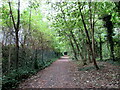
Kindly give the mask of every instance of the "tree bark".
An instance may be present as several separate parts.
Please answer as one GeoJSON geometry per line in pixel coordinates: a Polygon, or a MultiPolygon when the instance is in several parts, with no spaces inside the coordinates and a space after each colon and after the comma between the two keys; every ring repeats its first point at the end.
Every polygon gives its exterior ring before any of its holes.
{"type": "Polygon", "coordinates": [[[99,42],[100,46],[100,60],[102,60],[102,45],[101,34],[100,36],[100,44],[99,42]]]}
{"type": "Polygon", "coordinates": [[[83,15],[81,11],[80,4],[80,2],[78,2],[78,6],[80,14],[82,19],[82,24],[83,22],[85,32],[88,40],[90,51],[91,49],[92,59],[94,63],[94,65],[98,71],[99,68],[96,62],[94,52],[93,54],[92,46],[90,42],[90,39],[88,31],[85,23],[83,15]]]}
{"type": "Polygon", "coordinates": [[[76,51],[75,50],[73,43],[71,39],[72,38],[69,38],[71,46],[72,46],[73,51],[75,59],[78,60],[76,51]]]}
{"type": "Polygon", "coordinates": [[[95,46],[94,33],[94,19],[92,14],[92,10],[91,7],[92,9],[91,4],[91,0],[90,0],[89,5],[90,17],[90,26],[92,33],[91,32],[92,36],[92,47],[93,53],[95,56],[95,46]]]}
{"type": "Polygon", "coordinates": [[[11,35],[10,37],[10,41],[9,50],[8,63],[8,72],[10,72],[11,60],[11,35]]]}
{"type": "Polygon", "coordinates": [[[110,46],[111,53],[110,54],[111,57],[114,62],[115,60],[114,51],[114,47],[113,36],[112,38],[113,34],[113,24],[111,20],[112,15],[107,15],[103,17],[103,21],[105,21],[105,25],[104,25],[107,29],[107,38],[109,42],[110,46]]]}
{"type": "Polygon", "coordinates": [[[15,21],[13,15],[11,6],[11,2],[10,1],[8,2],[10,10],[10,14],[12,18],[13,23],[15,31],[16,41],[15,40],[16,46],[16,72],[17,70],[19,66],[18,67],[19,55],[19,34],[18,36],[19,32],[20,18],[20,0],[18,0],[18,7],[17,14],[18,12],[17,19],[17,24],[15,24],[15,21]]]}
{"type": "Polygon", "coordinates": [[[83,61],[84,59],[84,58],[81,52],[79,51],[81,51],[78,44],[77,43],[77,42],[73,33],[71,29],[70,32],[70,33],[75,44],[80,55],[83,61]]]}
{"type": "Polygon", "coordinates": [[[82,59],[84,59],[84,58],[81,52],[80,51],[79,45],[77,43],[73,33],[71,29],[70,27],[69,29],[69,26],[66,20],[65,14],[63,10],[62,11],[62,7],[61,6],[61,11],[64,17],[63,18],[65,22],[66,25],[70,31],[70,33],[75,44],[77,48],[77,50],[79,53],[82,59]]]}

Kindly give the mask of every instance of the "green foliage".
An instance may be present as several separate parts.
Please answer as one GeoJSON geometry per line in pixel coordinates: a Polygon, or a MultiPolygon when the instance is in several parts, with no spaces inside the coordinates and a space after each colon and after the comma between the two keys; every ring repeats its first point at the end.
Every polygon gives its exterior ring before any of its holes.
{"type": "Polygon", "coordinates": [[[37,68],[33,69],[29,67],[25,67],[21,68],[18,69],[17,72],[14,70],[9,73],[5,75],[3,75],[2,79],[3,83],[2,84],[3,88],[1,89],[9,89],[16,88],[20,82],[35,74],[40,70],[44,69],[44,68],[49,66],[50,65],[55,61],[58,59],[56,58],[54,58],[52,59],[47,62],[46,63],[46,64],[40,67],[37,66],[37,68]]]}
{"type": "Polygon", "coordinates": [[[19,68],[16,73],[16,70],[11,71],[9,74],[5,75],[3,75],[3,79],[2,79],[3,81],[2,86],[3,84],[3,88],[1,89],[5,89],[16,88],[17,86],[20,82],[21,81],[26,79],[30,76],[36,73],[36,71],[30,68],[24,67],[26,68],[19,68]]]}
{"type": "Polygon", "coordinates": [[[60,56],[57,58],[53,58],[55,59],[50,60],[46,63],[44,67],[48,67],[49,66],[60,57],[60,56]]]}
{"type": "Polygon", "coordinates": [[[120,46],[118,45],[116,45],[115,48],[115,56],[120,58],[120,46]]]}
{"type": "Polygon", "coordinates": [[[116,59],[115,63],[114,61],[109,59],[108,61],[107,59],[107,62],[116,66],[120,66],[120,58],[114,58],[116,59]]]}
{"type": "MultiPolygon", "coordinates": [[[[55,30],[58,35],[56,35],[58,39],[57,41],[61,42],[59,43],[64,43],[63,46],[64,44],[63,50],[67,50],[68,51],[70,56],[74,56],[74,50],[73,52],[72,47],[70,44],[70,38],[74,44],[73,44],[75,52],[80,53],[80,49],[82,53],[82,54],[88,50],[85,50],[86,46],[85,44],[87,40],[85,35],[86,35],[84,31],[84,24],[83,26],[81,17],[77,3],[78,2],[57,2],[59,3],[54,2],[56,3],[51,3],[51,8],[52,8],[56,11],[55,14],[56,14],[55,16],[52,12],[50,15],[49,19],[50,19],[52,23],[51,22],[51,27],[55,30]],[[76,45],[74,41],[76,41],[76,42],[80,48],[78,51],[76,45]],[[71,33],[72,31],[73,35],[71,33]],[[52,19],[51,17],[52,15],[52,19]],[[83,48],[85,49],[82,49],[83,48]]],[[[119,28],[118,24],[119,24],[118,19],[115,18],[119,18],[119,14],[115,11],[116,5],[119,5],[112,2],[92,2],[91,5],[91,13],[90,13],[90,9],[89,7],[90,3],[86,2],[80,2],[80,6],[82,14],[83,14],[85,23],[87,27],[91,42],[92,42],[92,32],[90,29],[91,24],[90,19],[90,14],[93,14],[92,15],[92,21],[94,18],[94,30],[95,46],[96,58],[100,57],[99,56],[99,46],[100,38],[101,36],[102,44],[102,52],[103,58],[109,58],[110,56],[110,49],[107,38],[107,31],[105,27],[104,29],[104,22],[101,20],[99,19],[101,18],[106,14],[111,15],[111,21],[112,21],[114,25],[114,29],[113,30],[116,28],[119,28]]],[[[118,56],[119,52],[117,49],[118,48],[119,50],[118,42],[117,45],[115,47],[115,56],[119,57],[118,56]]],[[[75,55],[79,58],[79,54],[75,55]]],[[[116,34],[116,32],[113,33],[116,34]]],[[[109,29],[108,32],[110,31],[109,29]]]]}
{"type": "MultiPolygon", "coordinates": [[[[41,6],[41,5],[38,0],[27,0],[23,2],[25,2],[29,4],[24,8],[22,9],[20,15],[21,19],[20,20],[19,43],[19,64],[17,72],[15,70],[15,37],[15,33],[13,27],[12,20],[10,16],[9,7],[7,1],[2,1],[4,2],[2,7],[0,7],[2,16],[0,19],[1,20],[0,25],[2,24],[3,29],[4,37],[2,41],[2,46],[3,78],[3,87],[4,89],[13,88],[17,86],[21,80],[23,80],[36,73],[40,70],[52,64],[55,60],[61,56],[63,52],[68,52],[68,54],[72,59],[76,60],[76,56],[79,60],[84,59],[82,60],[87,60],[92,57],[91,56],[91,55],[88,44],[85,31],[84,32],[84,27],[79,9],[78,4],[77,2],[55,2],[50,4],[51,6],[50,11],[48,11],[49,15],[47,15],[49,21],[44,21],[44,19],[46,15],[42,15],[41,11],[45,11],[44,10],[40,10],[41,6]],[[37,50],[37,53],[34,51],[37,50]]],[[[113,30],[117,29],[118,29],[119,32],[119,20],[118,5],[113,2],[92,2],[91,4],[91,8],[89,8],[91,3],[87,2],[80,2],[80,7],[82,15],[83,13],[85,23],[87,27],[90,38],[90,43],[92,42],[92,38],[91,21],[90,23],[91,18],[94,24],[94,30],[95,48],[96,58],[100,59],[99,58],[100,37],[101,37],[102,45],[102,50],[103,60],[110,57],[110,52],[108,42],[106,35],[107,35],[106,28],[104,28],[104,22],[101,22],[103,21],[98,18],[100,18],[105,14],[111,15],[111,21],[112,21],[114,25],[113,30]],[[92,17],[89,15],[92,14],[92,17]],[[91,13],[90,12],[91,9],[91,13]]],[[[115,46],[114,45],[115,53],[115,57],[120,57],[120,50],[119,40],[120,40],[119,36],[120,36],[117,32],[118,31],[113,31],[114,33],[113,39],[115,46]]],[[[11,1],[13,15],[15,20],[17,20],[16,5],[16,1],[11,1]]],[[[84,68],[81,68],[80,71],[91,70],[95,68],[93,67],[88,67],[84,68]]],[[[49,5],[45,6],[48,7],[49,5]]]]}
{"type": "Polygon", "coordinates": [[[106,59],[106,58],[101,61],[99,62],[107,62],[111,64],[116,66],[120,66],[120,58],[115,58],[116,61],[114,61],[108,58],[106,59]]]}
{"type": "Polygon", "coordinates": [[[36,69],[38,69],[39,68],[37,60],[35,58],[34,67],[36,69]]]}

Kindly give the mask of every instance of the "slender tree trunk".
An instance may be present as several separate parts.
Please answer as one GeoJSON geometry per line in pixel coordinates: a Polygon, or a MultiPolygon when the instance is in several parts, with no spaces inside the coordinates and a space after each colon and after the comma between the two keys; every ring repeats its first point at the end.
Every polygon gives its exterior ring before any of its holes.
{"type": "MultiPolygon", "coordinates": [[[[29,26],[28,31],[29,33],[27,34],[31,35],[31,21],[32,13],[31,8],[30,6],[29,17],[29,26]]],[[[30,4],[31,4],[31,3],[30,2],[30,4]]]]}
{"type": "Polygon", "coordinates": [[[90,52],[88,50],[88,55],[89,63],[93,63],[92,62],[90,55],[90,52]]]}
{"type": "Polygon", "coordinates": [[[92,63],[91,56],[91,52],[89,48],[89,45],[86,44],[87,48],[88,57],[89,61],[89,63],[92,63]]]}
{"type": "Polygon", "coordinates": [[[84,48],[83,52],[84,50],[84,56],[83,65],[87,65],[87,61],[86,63],[87,59],[87,52],[86,48],[88,47],[85,46],[85,42],[83,46],[84,48]]]}
{"type": "Polygon", "coordinates": [[[83,61],[84,59],[84,58],[81,52],[79,51],[81,51],[78,44],[77,43],[77,42],[73,33],[71,29],[70,31],[71,35],[74,42],[77,48],[77,50],[79,53],[83,61]]]}
{"type": "Polygon", "coordinates": [[[18,62],[19,64],[18,60],[19,62],[19,34],[18,36],[19,32],[20,18],[20,0],[18,0],[18,7],[17,14],[18,12],[17,19],[17,24],[15,24],[15,21],[13,15],[11,6],[11,2],[10,1],[8,2],[10,10],[10,14],[12,18],[13,23],[15,31],[16,42],[15,40],[16,44],[16,72],[18,68],[18,62]]]}
{"type": "Polygon", "coordinates": [[[116,61],[114,55],[114,44],[112,36],[110,36],[109,39],[110,46],[111,54],[110,55],[113,61],[116,61]]]}
{"type": "Polygon", "coordinates": [[[4,49],[4,41],[5,43],[4,39],[5,41],[5,36],[4,27],[2,26],[3,35],[2,40],[2,59],[4,56],[3,55],[4,51],[3,47],[4,49]]]}
{"type": "Polygon", "coordinates": [[[45,42],[43,42],[42,33],[40,39],[41,37],[41,51],[42,49],[41,53],[42,57],[41,55],[42,61],[42,62],[45,66],[44,57],[44,47],[43,43],[45,42]]]}
{"type": "Polygon", "coordinates": [[[95,46],[94,33],[94,19],[92,13],[92,9],[90,8],[92,8],[91,4],[91,0],[90,0],[89,5],[90,17],[90,26],[92,33],[91,32],[92,36],[92,47],[93,53],[95,56],[95,46]]]}
{"type": "Polygon", "coordinates": [[[94,63],[94,65],[98,71],[99,68],[96,62],[94,52],[93,54],[92,46],[90,42],[90,38],[88,32],[84,19],[83,15],[81,11],[80,4],[80,2],[78,2],[78,6],[81,16],[84,27],[85,32],[88,40],[90,51],[91,49],[92,59],[94,63]]]}
{"type": "Polygon", "coordinates": [[[35,49],[35,58],[34,65],[34,69],[38,69],[39,68],[38,65],[38,51],[39,50],[35,49]]]}
{"type": "Polygon", "coordinates": [[[31,9],[30,7],[29,18],[29,27],[28,29],[30,32],[31,28],[31,9]]]}
{"type": "Polygon", "coordinates": [[[18,63],[19,59],[19,43],[18,32],[16,32],[16,69],[18,69],[18,65],[19,61],[18,63]]]}
{"type": "Polygon", "coordinates": [[[10,41],[9,50],[8,63],[8,72],[10,72],[11,60],[11,35],[10,37],[10,41]]]}
{"type": "Polygon", "coordinates": [[[75,59],[78,60],[76,51],[75,50],[73,43],[71,39],[72,38],[69,38],[71,46],[72,46],[73,51],[75,59]]]}
{"type": "Polygon", "coordinates": [[[71,29],[72,28],[69,28],[69,26],[66,20],[66,19],[63,9],[62,11],[62,7],[61,6],[61,11],[64,17],[63,18],[67,27],[68,27],[70,31],[70,33],[75,44],[80,55],[83,60],[84,58],[81,53],[80,50],[79,45],[77,43],[73,33],[71,29]]]}
{"type": "Polygon", "coordinates": [[[19,65],[18,66],[19,62],[19,32],[20,20],[20,0],[18,0],[18,12],[17,10],[18,14],[17,26],[16,33],[16,60],[17,58],[16,62],[17,61],[16,65],[16,69],[18,69],[19,65]]]}
{"type": "MultiPolygon", "coordinates": [[[[85,43],[86,43],[83,39],[83,45],[82,46],[84,47],[79,46],[82,51],[86,52],[87,48],[86,46],[85,48],[85,43]]],[[[87,62],[87,57],[83,57],[82,60],[83,58],[83,62],[86,62],[83,64],[87,65],[86,60],[87,62]]],[[[80,33],[84,36],[85,35],[83,31],[81,30],[80,32],[80,26],[79,29],[79,33],[80,33]]],[[[79,42],[82,42],[81,41],[80,36],[79,38],[79,42]]],[[[80,43],[78,44],[81,45],[80,43]]],[[[82,54],[81,51],[80,53],[82,54]]],[[[84,56],[83,54],[82,56],[84,56]]]]}
{"type": "Polygon", "coordinates": [[[100,37],[100,60],[102,60],[102,45],[101,34],[100,37]]]}
{"type": "Polygon", "coordinates": [[[42,56],[42,63],[45,64],[44,59],[44,55],[43,57],[44,53],[43,46],[42,48],[41,54],[42,56]]]}

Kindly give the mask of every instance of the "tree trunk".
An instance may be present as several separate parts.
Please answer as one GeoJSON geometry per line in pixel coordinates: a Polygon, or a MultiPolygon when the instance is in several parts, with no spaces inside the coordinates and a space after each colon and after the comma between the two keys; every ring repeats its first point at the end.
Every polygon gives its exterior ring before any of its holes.
{"type": "Polygon", "coordinates": [[[91,7],[92,9],[91,4],[91,0],[90,0],[89,5],[90,17],[90,26],[92,33],[91,32],[92,36],[92,47],[93,53],[95,56],[95,46],[94,33],[94,20],[92,12],[92,11],[91,7]]]}
{"type": "Polygon", "coordinates": [[[101,34],[100,36],[100,44],[99,42],[100,46],[100,60],[102,60],[102,45],[101,34]]]}
{"type": "Polygon", "coordinates": [[[18,65],[19,57],[19,43],[18,32],[16,32],[16,69],[18,69],[18,65]]]}
{"type": "Polygon", "coordinates": [[[42,54],[42,62],[45,66],[44,58],[43,54],[44,56],[44,51],[42,46],[41,56],[42,54]]]}
{"type": "Polygon", "coordinates": [[[114,44],[112,36],[110,36],[109,39],[110,46],[111,54],[110,55],[113,61],[115,61],[114,52],[114,44]]]}
{"type": "Polygon", "coordinates": [[[36,48],[35,50],[35,58],[34,65],[34,69],[38,69],[39,68],[38,65],[38,59],[37,61],[38,57],[38,53],[36,48]]]}
{"type": "Polygon", "coordinates": [[[87,48],[88,58],[89,59],[89,63],[92,63],[91,57],[91,53],[89,47],[90,46],[86,44],[87,48]]]}
{"type": "Polygon", "coordinates": [[[42,61],[42,62],[45,66],[44,58],[43,54],[44,56],[44,47],[43,42],[44,44],[43,40],[42,33],[40,39],[41,37],[41,51],[42,49],[41,53],[42,57],[41,55],[42,61]]]}
{"type": "Polygon", "coordinates": [[[83,49],[84,53],[84,56],[83,65],[87,65],[87,52],[86,48],[87,48],[85,45],[85,43],[83,47],[84,47],[84,51],[83,49]]]}
{"type": "Polygon", "coordinates": [[[90,42],[90,38],[88,32],[84,19],[83,15],[81,11],[80,4],[80,2],[78,2],[78,6],[82,20],[84,27],[85,32],[88,40],[89,47],[91,51],[92,57],[92,59],[94,63],[94,65],[98,71],[99,68],[96,62],[94,52],[93,54],[92,46],[90,42]]]}
{"type": "Polygon", "coordinates": [[[107,29],[107,38],[109,42],[110,46],[111,53],[110,54],[111,57],[114,62],[115,60],[114,51],[114,47],[113,36],[112,38],[113,34],[113,24],[111,20],[112,15],[106,15],[103,17],[103,21],[105,21],[105,25],[104,25],[107,29]]]}
{"type": "Polygon", "coordinates": [[[73,51],[75,59],[78,60],[76,51],[75,50],[73,43],[71,39],[72,38],[69,38],[71,46],[72,46],[73,51]]]}
{"type": "Polygon", "coordinates": [[[29,27],[28,29],[30,32],[31,28],[31,9],[30,7],[29,18],[29,27]]]}
{"type": "Polygon", "coordinates": [[[8,72],[10,72],[11,60],[11,35],[10,37],[10,41],[9,50],[8,63],[8,72]]]}
{"type": "MultiPolygon", "coordinates": [[[[70,33],[75,44],[77,48],[77,50],[79,53],[82,59],[84,59],[84,58],[81,53],[80,50],[79,45],[77,43],[73,33],[71,29],[72,28],[69,28],[69,26],[66,20],[65,14],[63,10],[62,11],[62,7],[61,6],[61,11],[64,17],[63,18],[67,27],[68,27],[70,31],[70,33]]],[[[76,58],[76,57],[75,56],[75,58],[76,58]]]]}
{"type": "Polygon", "coordinates": [[[84,59],[84,58],[81,52],[79,51],[81,51],[78,44],[77,43],[77,42],[73,33],[71,29],[70,32],[70,33],[75,44],[77,48],[77,50],[79,53],[83,61],[84,59]]]}
{"type": "Polygon", "coordinates": [[[17,19],[17,24],[15,24],[15,21],[13,15],[11,6],[11,2],[10,1],[8,2],[10,10],[10,14],[12,18],[13,23],[15,31],[15,35],[16,39],[15,44],[16,42],[16,72],[18,68],[19,54],[19,34],[18,36],[19,32],[20,18],[20,0],[18,0],[18,7],[17,14],[18,12],[17,19]]]}

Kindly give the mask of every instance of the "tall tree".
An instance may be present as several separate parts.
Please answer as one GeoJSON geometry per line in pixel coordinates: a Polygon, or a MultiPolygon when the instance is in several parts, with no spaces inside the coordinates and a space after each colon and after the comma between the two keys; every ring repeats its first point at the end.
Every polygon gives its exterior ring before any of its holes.
{"type": "Polygon", "coordinates": [[[110,45],[111,55],[110,55],[113,61],[115,61],[114,51],[114,47],[113,36],[112,38],[113,34],[113,25],[111,19],[112,16],[110,15],[106,15],[103,17],[103,21],[105,21],[105,25],[104,25],[107,29],[107,37],[110,45]]]}
{"type": "Polygon", "coordinates": [[[20,0],[18,0],[18,4],[17,15],[17,25],[15,22],[15,18],[14,18],[12,9],[10,0],[9,0],[8,4],[9,4],[10,13],[12,20],[15,31],[16,43],[16,71],[18,69],[19,55],[19,36],[20,22],[20,0]]]}
{"type": "Polygon", "coordinates": [[[91,43],[89,34],[87,29],[86,24],[84,20],[84,18],[81,10],[83,7],[81,9],[81,5],[79,1],[78,4],[79,11],[82,19],[82,20],[84,27],[85,32],[88,40],[89,47],[91,51],[92,55],[92,59],[94,63],[94,65],[98,71],[99,68],[97,64],[95,59],[95,55],[93,51],[91,43]]]}

